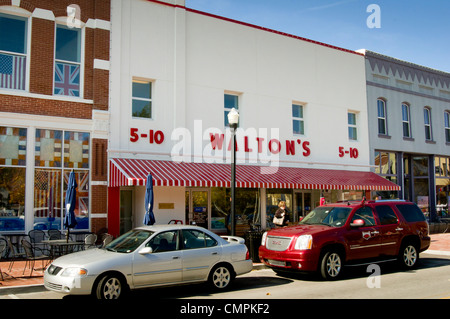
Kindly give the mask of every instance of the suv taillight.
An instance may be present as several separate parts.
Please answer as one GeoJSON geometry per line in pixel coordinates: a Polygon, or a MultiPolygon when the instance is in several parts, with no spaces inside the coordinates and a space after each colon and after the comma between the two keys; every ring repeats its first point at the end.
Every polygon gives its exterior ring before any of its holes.
{"type": "Polygon", "coordinates": [[[246,256],[246,260],[249,260],[250,259],[250,255],[248,250],[247,248],[246,256]]]}

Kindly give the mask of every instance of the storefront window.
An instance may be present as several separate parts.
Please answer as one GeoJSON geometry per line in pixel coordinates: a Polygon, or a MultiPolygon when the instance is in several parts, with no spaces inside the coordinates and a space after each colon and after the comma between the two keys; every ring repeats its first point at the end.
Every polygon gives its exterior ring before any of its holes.
{"type": "MultiPolygon", "coordinates": [[[[235,218],[236,222],[236,235],[241,236],[247,231],[254,227],[259,228],[261,224],[259,192],[259,189],[241,188],[236,190],[235,218]]],[[[224,226],[226,231],[230,232],[230,214],[231,208],[230,193],[230,189],[224,188],[211,188],[211,229],[214,231],[220,231],[224,226]]]]}
{"type": "MultiPolygon", "coordinates": [[[[381,176],[392,182],[397,184],[397,158],[395,152],[388,152],[376,151],[375,154],[375,166],[376,164],[375,173],[381,176]]],[[[391,199],[399,197],[397,191],[376,191],[376,198],[380,197],[384,199],[391,199]]]]}
{"type": "Polygon", "coordinates": [[[23,231],[25,226],[24,217],[25,219],[25,173],[26,169],[17,167],[0,167],[0,231],[23,231]]]}
{"type": "Polygon", "coordinates": [[[0,231],[23,231],[25,227],[25,197],[26,153],[27,129],[23,128],[0,127],[0,231]]]}
{"type": "Polygon", "coordinates": [[[289,215],[289,219],[292,223],[293,219],[293,197],[291,189],[267,189],[266,194],[266,225],[271,228],[275,227],[273,226],[273,218],[275,213],[278,208],[279,201],[286,201],[286,210],[289,215]]]}
{"type": "Polygon", "coordinates": [[[449,216],[449,212],[450,192],[450,176],[449,172],[450,164],[450,157],[441,157],[435,156],[435,164],[436,186],[436,207],[437,213],[439,217],[448,218],[449,216]]]}
{"type": "Polygon", "coordinates": [[[89,133],[56,130],[36,129],[35,156],[34,197],[34,224],[33,228],[42,230],[63,228],[65,189],[66,191],[70,172],[74,169],[77,185],[77,198],[75,210],[75,214],[77,221],[77,225],[74,229],[89,229],[89,154],[90,148],[89,143],[90,137],[89,133]]]}

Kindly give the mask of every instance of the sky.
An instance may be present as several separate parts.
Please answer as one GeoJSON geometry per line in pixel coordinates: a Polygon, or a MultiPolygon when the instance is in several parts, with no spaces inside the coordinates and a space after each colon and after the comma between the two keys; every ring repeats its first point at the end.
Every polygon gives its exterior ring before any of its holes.
{"type": "Polygon", "coordinates": [[[186,7],[275,30],[302,37],[351,50],[366,49],[402,60],[450,73],[450,0],[444,0],[186,0],[186,7]]]}

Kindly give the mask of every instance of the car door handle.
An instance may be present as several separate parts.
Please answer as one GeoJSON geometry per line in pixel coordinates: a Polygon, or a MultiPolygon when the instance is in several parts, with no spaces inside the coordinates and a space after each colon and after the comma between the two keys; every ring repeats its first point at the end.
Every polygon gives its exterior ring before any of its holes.
{"type": "Polygon", "coordinates": [[[370,233],[373,235],[378,234],[380,233],[378,231],[374,231],[370,233]]]}
{"type": "Polygon", "coordinates": [[[173,259],[179,259],[181,257],[177,256],[173,256],[173,259]]]}
{"type": "Polygon", "coordinates": [[[212,255],[217,255],[219,253],[217,252],[213,252],[212,255]]]}
{"type": "Polygon", "coordinates": [[[399,227],[394,230],[398,231],[402,231],[404,229],[399,227]]]}

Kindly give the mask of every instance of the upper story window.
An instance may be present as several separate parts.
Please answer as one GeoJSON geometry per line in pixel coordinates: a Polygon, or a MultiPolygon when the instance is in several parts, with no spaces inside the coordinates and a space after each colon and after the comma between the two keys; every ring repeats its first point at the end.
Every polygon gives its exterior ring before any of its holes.
{"type": "Polygon", "coordinates": [[[410,111],[410,107],[408,104],[404,103],[402,103],[402,119],[403,133],[403,137],[410,138],[411,138],[411,128],[410,111]]]}
{"type": "Polygon", "coordinates": [[[424,110],[424,117],[425,135],[425,139],[429,141],[433,139],[432,133],[431,114],[431,110],[429,107],[425,107],[424,110]]]}
{"type": "Polygon", "coordinates": [[[357,140],[357,118],[356,113],[352,112],[348,112],[348,135],[350,140],[357,140]]]}
{"type": "Polygon", "coordinates": [[[54,95],[61,95],[79,97],[81,96],[80,92],[81,62],[81,29],[77,28],[72,28],[62,25],[57,25],[56,28],[55,55],[54,95]]]}
{"type": "Polygon", "coordinates": [[[444,119],[445,135],[446,143],[450,143],[450,111],[445,111],[444,114],[444,119]]]}
{"type": "Polygon", "coordinates": [[[25,18],[4,14],[0,14],[0,88],[20,90],[25,90],[26,86],[26,72],[27,50],[27,19],[25,18]]]}
{"type": "Polygon", "coordinates": [[[387,135],[387,118],[386,105],[386,101],[382,99],[378,99],[377,102],[377,109],[378,115],[377,113],[378,119],[378,134],[383,135],[387,135]]]}
{"type": "Polygon", "coordinates": [[[293,128],[293,133],[295,134],[299,134],[303,135],[304,133],[304,118],[303,114],[304,106],[300,104],[292,104],[292,108],[293,128]]]}
{"type": "MultiPolygon", "coordinates": [[[[239,97],[238,95],[230,94],[224,94],[224,123],[225,127],[228,127],[229,126],[228,117],[228,113],[232,110],[230,109],[235,108],[238,112],[239,110],[239,97]]],[[[239,122],[238,125],[239,127],[239,122]]]]}
{"type": "Polygon", "coordinates": [[[137,80],[133,80],[132,87],[132,116],[139,118],[147,118],[152,119],[152,82],[148,81],[137,80]]]}

